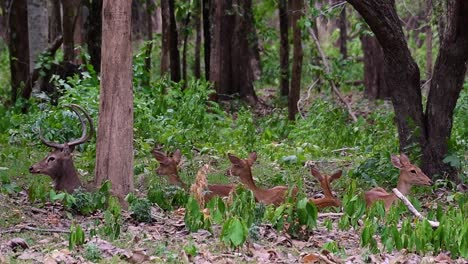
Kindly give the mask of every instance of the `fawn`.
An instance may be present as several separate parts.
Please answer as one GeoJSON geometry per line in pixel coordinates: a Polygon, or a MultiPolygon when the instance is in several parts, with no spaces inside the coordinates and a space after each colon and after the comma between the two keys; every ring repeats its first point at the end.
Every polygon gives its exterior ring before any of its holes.
{"type": "MultiPolygon", "coordinates": [[[[397,188],[403,195],[407,195],[413,185],[426,186],[430,186],[432,183],[431,179],[421,171],[421,170],[418,166],[411,164],[408,158],[405,154],[401,153],[400,156],[391,155],[391,160],[393,165],[400,170],[399,181],[398,179],[397,188]]],[[[398,199],[394,193],[389,193],[379,186],[370,190],[365,193],[366,206],[369,207],[374,203],[379,200],[384,200],[385,209],[388,211],[393,203],[394,201],[398,199]]]]}
{"type": "Polygon", "coordinates": [[[94,131],[92,119],[86,111],[81,107],[72,103],[71,105],[66,105],[79,117],[82,128],[82,136],[78,139],[69,142],[63,143],[50,142],[44,139],[40,131],[39,133],[39,137],[43,144],[53,148],[54,150],[47,155],[44,159],[31,166],[29,169],[30,173],[35,174],[44,174],[50,176],[54,183],[55,190],[64,191],[71,193],[76,189],[82,186],[73,162],[72,155],[74,147],[87,141],[92,137],[94,131]],[[88,135],[86,124],[78,110],[80,110],[85,116],[90,126],[90,132],[88,135]]]}
{"type": "MultiPolygon", "coordinates": [[[[161,151],[154,149],[152,152],[153,155],[159,163],[161,165],[156,169],[156,173],[161,176],[167,176],[170,183],[171,184],[179,186],[188,191],[188,187],[181,179],[178,172],[178,166],[181,160],[181,154],[180,150],[176,150],[172,156],[173,157],[169,157],[161,151]]],[[[205,199],[207,201],[216,196],[224,197],[229,196],[229,194],[233,188],[233,185],[211,184],[208,187],[207,193],[205,195],[205,199]]]]}
{"type": "MultiPolygon", "coordinates": [[[[271,204],[278,205],[284,202],[289,188],[286,186],[278,186],[268,189],[258,188],[252,178],[251,167],[257,158],[256,152],[252,152],[247,159],[242,159],[230,154],[227,154],[231,162],[231,167],[228,169],[227,174],[233,176],[238,176],[243,184],[252,191],[257,201],[266,204],[271,204]]],[[[330,189],[330,182],[341,177],[342,172],[338,171],[331,176],[323,175],[316,169],[312,168],[311,171],[312,175],[318,179],[324,191],[325,198],[310,199],[317,207],[322,208],[330,206],[338,206],[342,203],[338,199],[334,197],[330,189]]],[[[292,196],[296,196],[298,189],[294,188],[292,191],[292,196]]]]}

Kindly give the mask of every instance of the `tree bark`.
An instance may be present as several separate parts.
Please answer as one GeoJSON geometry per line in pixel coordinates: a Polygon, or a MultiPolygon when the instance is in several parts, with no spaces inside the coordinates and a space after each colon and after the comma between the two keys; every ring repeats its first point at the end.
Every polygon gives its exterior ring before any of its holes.
{"type": "Polygon", "coordinates": [[[131,0],[123,1],[103,0],[102,20],[103,24],[102,43],[101,87],[96,154],[96,182],[99,186],[104,180],[109,179],[112,183],[112,193],[121,199],[133,189],[133,105],[132,78],[131,13],[131,0]]]}
{"type": "Polygon", "coordinates": [[[167,74],[170,70],[170,50],[169,46],[170,32],[170,15],[169,0],[161,0],[161,6],[162,28],[162,34],[161,55],[160,74],[163,75],[167,74]]]}
{"type": "Polygon", "coordinates": [[[190,32],[189,27],[188,29],[191,17],[191,12],[188,12],[185,19],[184,20],[182,34],[183,32],[183,40],[182,59],[182,78],[184,82],[183,84],[183,88],[185,89],[187,85],[187,79],[188,81],[187,74],[187,45],[189,33],[190,32]]]}
{"type": "Polygon", "coordinates": [[[55,40],[58,36],[62,35],[62,23],[60,7],[60,0],[48,0],[47,4],[48,8],[49,38],[49,42],[51,42],[55,40]]]}
{"type": "Polygon", "coordinates": [[[63,21],[62,22],[63,40],[63,44],[64,60],[70,62],[74,61],[74,34],[75,24],[79,9],[80,4],[79,0],[61,0],[62,6],[63,21]]]}
{"type": "Polygon", "coordinates": [[[342,56],[343,59],[346,59],[348,55],[347,54],[347,26],[346,9],[346,5],[344,5],[341,12],[340,13],[340,17],[338,22],[339,26],[340,33],[339,38],[339,42],[340,52],[342,56]]]}
{"type": "Polygon", "coordinates": [[[210,67],[211,57],[210,59],[211,53],[211,39],[212,35],[211,30],[211,19],[215,19],[210,17],[210,16],[212,5],[210,0],[201,0],[202,2],[203,27],[204,49],[204,54],[205,74],[205,78],[206,80],[210,80],[210,67]]]}
{"type": "Polygon", "coordinates": [[[297,102],[298,102],[300,95],[301,82],[302,68],[303,52],[302,47],[302,36],[300,27],[298,23],[302,16],[303,8],[303,0],[291,0],[290,4],[290,8],[292,16],[293,43],[293,63],[292,68],[291,87],[289,92],[288,105],[288,116],[289,120],[295,120],[296,115],[298,112],[297,102]]]}
{"type": "Polygon", "coordinates": [[[195,12],[194,13],[194,27],[196,32],[195,41],[194,62],[193,68],[194,72],[194,76],[196,79],[200,79],[201,75],[201,57],[200,59],[201,51],[201,33],[202,35],[201,28],[201,0],[195,0],[194,5],[195,12]]]}
{"type": "Polygon", "coordinates": [[[289,38],[288,34],[289,30],[287,0],[279,0],[278,5],[279,16],[280,38],[280,95],[286,97],[289,93],[289,38]]]}
{"type": "Polygon", "coordinates": [[[101,62],[101,53],[102,31],[102,10],[103,0],[88,0],[86,2],[89,12],[86,23],[85,24],[87,37],[86,38],[87,42],[88,52],[90,56],[90,62],[93,66],[94,70],[98,73],[100,72],[101,62]]]}
{"type": "Polygon", "coordinates": [[[384,55],[381,47],[378,41],[374,36],[368,35],[362,35],[360,38],[363,52],[364,64],[364,85],[365,87],[364,94],[367,98],[372,99],[386,99],[390,98],[390,93],[391,91],[387,85],[386,85],[384,73],[384,55]]]}
{"type": "Polygon", "coordinates": [[[146,85],[150,86],[151,76],[151,57],[153,44],[152,46],[153,35],[152,16],[155,7],[151,0],[146,0],[147,30],[147,37],[148,43],[146,48],[145,61],[145,67],[148,74],[148,79],[146,85]]]}
{"type": "MultiPolygon", "coordinates": [[[[27,20],[28,22],[27,1],[25,0],[14,0],[11,4],[8,23],[9,25],[9,44],[8,42],[9,50],[10,63],[11,79],[11,84],[12,88],[11,99],[12,103],[16,102],[20,93],[21,95],[21,88],[23,88],[29,76],[29,51],[28,28],[27,20]]],[[[23,93],[25,98],[30,98],[31,90],[27,94],[23,93]]]]}
{"type": "Polygon", "coordinates": [[[29,72],[32,73],[35,67],[35,63],[41,53],[47,48],[48,40],[48,23],[47,8],[47,4],[46,0],[28,0],[28,23],[29,45],[29,72]]]}
{"type": "Polygon", "coordinates": [[[425,41],[426,43],[426,80],[430,80],[432,76],[432,41],[433,37],[432,30],[430,23],[431,23],[432,9],[432,0],[428,0],[426,4],[426,21],[427,25],[425,29],[426,37],[425,41]]]}
{"type": "Polygon", "coordinates": [[[169,0],[170,23],[169,36],[170,63],[171,80],[178,83],[181,79],[181,71],[180,58],[178,44],[178,35],[177,26],[175,18],[175,9],[174,4],[175,0],[169,0]]]}
{"type": "Polygon", "coordinates": [[[424,146],[426,142],[425,138],[426,134],[425,128],[423,122],[423,114],[422,101],[420,89],[420,76],[419,69],[412,57],[405,39],[399,18],[397,14],[394,1],[380,0],[347,0],[361,15],[370,27],[381,45],[384,53],[384,70],[387,85],[393,89],[391,95],[396,117],[396,120],[400,142],[400,150],[403,151],[413,145],[424,146]]]}
{"type": "Polygon", "coordinates": [[[452,180],[456,180],[456,170],[448,164],[444,163],[443,160],[448,152],[448,143],[451,133],[453,121],[453,114],[456,103],[463,85],[464,78],[466,73],[466,65],[468,58],[468,2],[461,0],[443,2],[445,13],[442,17],[440,45],[438,56],[436,60],[427,103],[426,112],[427,144],[423,149],[423,158],[422,169],[430,175],[436,175],[445,176],[444,174],[450,175],[452,180]]]}

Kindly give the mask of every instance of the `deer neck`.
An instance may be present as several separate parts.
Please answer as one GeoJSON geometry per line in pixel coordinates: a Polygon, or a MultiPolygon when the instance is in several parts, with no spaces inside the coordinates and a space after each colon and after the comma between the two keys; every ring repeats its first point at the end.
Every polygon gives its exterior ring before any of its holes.
{"type": "Polygon", "coordinates": [[[181,180],[178,174],[179,173],[172,173],[174,174],[169,174],[168,177],[169,183],[179,186],[186,190],[187,188],[186,184],[181,180]]]}
{"type": "Polygon", "coordinates": [[[63,190],[68,192],[71,193],[77,188],[81,186],[81,182],[78,176],[78,174],[75,168],[72,160],[66,160],[68,161],[64,161],[62,165],[62,169],[56,172],[57,173],[53,176],[51,175],[54,181],[55,189],[58,190],[63,190]]]}
{"type": "Polygon", "coordinates": [[[403,172],[401,174],[400,172],[399,180],[397,184],[397,189],[404,195],[410,194],[409,193],[412,186],[412,184],[408,182],[404,179],[406,175],[405,176],[403,172]]]}
{"type": "Polygon", "coordinates": [[[257,187],[254,181],[253,180],[252,174],[250,169],[247,171],[242,173],[244,174],[240,175],[241,182],[245,185],[251,190],[255,193],[261,191],[261,189],[257,187]]]}

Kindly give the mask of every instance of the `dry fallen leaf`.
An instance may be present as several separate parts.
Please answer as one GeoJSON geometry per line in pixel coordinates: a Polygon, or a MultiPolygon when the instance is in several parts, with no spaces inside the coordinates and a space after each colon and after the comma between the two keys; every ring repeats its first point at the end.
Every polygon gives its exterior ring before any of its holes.
{"type": "Polygon", "coordinates": [[[16,251],[17,246],[18,247],[22,247],[20,248],[25,249],[29,248],[28,244],[27,243],[24,239],[20,238],[13,238],[7,242],[7,246],[11,248],[12,250],[16,251]]]}
{"type": "Polygon", "coordinates": [[[302,262],[305,263],[315,263],[319,261],[321,259],[318,256],[318,255],[311,253],[313,254],[308,254],[302,257],[302,262]]]}

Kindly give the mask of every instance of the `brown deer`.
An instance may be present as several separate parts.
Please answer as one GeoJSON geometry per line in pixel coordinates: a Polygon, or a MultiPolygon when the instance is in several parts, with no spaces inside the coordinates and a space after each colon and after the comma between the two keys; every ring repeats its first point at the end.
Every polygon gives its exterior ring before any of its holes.
{"type": "MultiPolygon", "coordinates": [[[[152,152],[153,155],[159,163],[160,166],[156,169],[156,173],[161,176],[166,176],[170,184],[179,186],[188,191],[188,187],[180,178],[178,170],[178,166],[181,160],[181,154],[180,150],[176,150],[171,158],[164,153],[155,149],[152,152]]],[[[229,194],[233,188],[233,185],[214,184],[210,184],[207,191],[205,195],[205,200],[208,201],[212,198],[216,196],[223,197],[229,196],[229,194]]]]}
{"type": "MultiPolygon", "coordinates": [[[[399,181],[398,179],[397,188],[403,195],[407,195],[413,185],[424,186],[429,186],[433,183],[430,178],[424,174],[418,166],[411,164],[408,158],[405,154],[401,153],[400,156],[392,155],[391,160],[393,165],[400,170],[399,181]]],[[[393,193],[389,193],[382,188],[377,187],[370,190],[365,193],[365,198],[367,207],[369,207],[374,203],[379,200],[384,201],[385,209],[388,211],[395,200],[398,200],[397,196],[393,193]]]]}
{"type": "Polygon", "coordinates": [[[92,137],[94,129],[92,120],[88,113],[81,107],[75,104],[67,105],[79,118],[82,128],[82,136],[78,139],[63,143],[50,142],[44,139],[44,138],[40,130],[39,133],[39,137],[42,143],[54,149],[44,159],[33,165],[29,169],[30,173],[35,174],[42,174],[50,176],[54,183],[55,190],[64,191],[71,193],[77,188],[81,187],[81,182],[79,178],[73,162],[72,152],[76,146],[87,141],[92,137]],[[79,111],[83,113],[88,121],[90,126],[90,131],[88,135],[87,128],[84,120],[79,111]]]}
{"type": "MultiPolygon", "coordinates": [[[[256,152],[252,152],[247,159],[241,159],[228,153],[228,156],[231,162],[231,167],[227,170],[227,175],[234,176],[238,176],[243,184],[252,191],[257,201],[266,204],[271,204],[278,205],[284,202],[288,191],[290,187],[284,186],[278,186],[268,189],[264,189],[257,187],[253,179],[251,171],[251,167],[257,158],[256,152]]],[[[330,187],[330,182],[341,177],[341,170],[331,176],[323,175],[317,170],[312,168],[311,171],[312,175],[318,179],[324,191],[325,198],[310,199],[317,207],[322,208],[330,206],[338,206],[342,203],[338,199],[333,196],[330,187]]],[[[296,196],[298,189],[293,187],[292,192],[292,196],[296,196]]]]}

